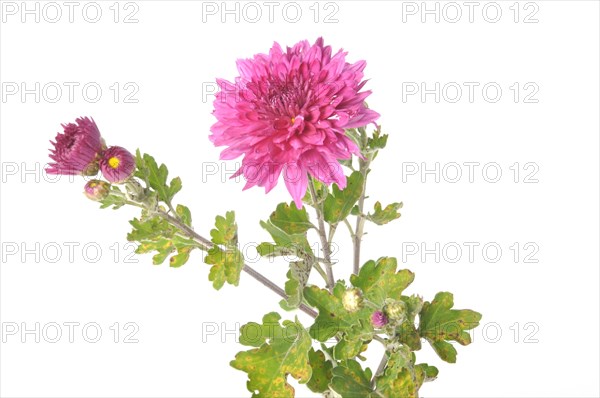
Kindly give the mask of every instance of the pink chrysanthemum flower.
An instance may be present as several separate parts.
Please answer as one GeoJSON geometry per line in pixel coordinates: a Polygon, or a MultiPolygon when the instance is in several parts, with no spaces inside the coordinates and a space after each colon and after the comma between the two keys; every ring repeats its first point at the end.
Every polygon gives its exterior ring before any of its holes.
{"type": "Polygon", "coordinates": [[[135,160],[132,154],[124,148],[117,146],[113,146],[104,151],[101,161],[100,162],[100,168],[103,175],[110,183],[121,183],[126,181],[133,175],[135,168],[135,160]]]}
{"type": "Polygon", "coordinates": [[[319,38],[312,46],[305,40],[284,51],[276,42],[268,54],[255,55],[253,59],[237,60],[237,67],[240,74],[233,83],[222,79],[217,80],[221,90],[216,96],[214,103],[214,114],[218,121],[211,128],[211,141],[217,146],[228,146],[221,154],[221,159],[233,159],[244,154],[241,167],[234,176],[244,175],[247,181],[245,189],[257,185],[269,192],[277,183],[279,176],[283,173],[286,186],[298,208],[302,208],[302,198],[306,191],[309,174],[324,183],[329,184],[335,182],[342,190],[346,185],[346,179],[338,160],[350,158],[352,154],[360,155],[359,147],[345,135],[344,129],[364,126],[376,120],[380,114],[366,108],[364,101],[371,91],[360,91],[366,82],[362,80],[366,62],[347,63],[345,57],[347,53],[340,50],[333,56],[331,46],[324,46],[323,39],[319,38]]]}
{"type": "Polygon", "coordinates": [[[388,324],[388,319],[384,312],[380,311],[376,311],[372,314],[371,319],[372,325],[377,328],[382,328],[388,324]]]}
{"type": "Polygon", "coordinates": [[[86,117],[76,119],[76,123],[62,124],[64,133],[58,133],[54,142],[50,141],[54,147],[51,151],[50,157],[54,162],[49,164],[45,171],[49,174],[76,175],[80,174],[87,175],[96,175],[98,168],[97,157],[102,150],[103,145],[101,136],[98,128],[93,119],[86,117]]]}

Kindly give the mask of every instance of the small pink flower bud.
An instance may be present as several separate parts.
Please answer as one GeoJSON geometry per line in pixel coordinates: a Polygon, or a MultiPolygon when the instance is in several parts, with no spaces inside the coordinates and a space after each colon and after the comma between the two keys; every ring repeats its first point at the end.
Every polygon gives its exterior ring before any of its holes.
{"type": "Polygon", "coordinates": [[[104,177],[111,183],[122,183],[129,179],[133,174],[135,170],[135,160],[132,154],[124,148],[117,146],[112,146],[105,151],[100,162],[100,168],[104,177]]]}
{"type": "Polygon", "coordinates": [[[354,312],[358,310],[362,304],[363,298],[360,289],[353,288],[345,291],[342,297],[342,303],[345,309],[350,312],[354,312]]]}
{"type": "Polygon", "coordinates": [[[389,323],[386,315],[382,312],[384,311],[376,311],[372,314],[371,319],[372,325],[376,328],[382,328],[389,323]]]}
{"type": "Polygon", "coordinates": [[[94,179],[87,182],[84,188],[84,194],[90,199],[96,201],[100,201],[107,197],[109,193],[110,189],[110,184],[104,181],[96,180],[94,179]]]}

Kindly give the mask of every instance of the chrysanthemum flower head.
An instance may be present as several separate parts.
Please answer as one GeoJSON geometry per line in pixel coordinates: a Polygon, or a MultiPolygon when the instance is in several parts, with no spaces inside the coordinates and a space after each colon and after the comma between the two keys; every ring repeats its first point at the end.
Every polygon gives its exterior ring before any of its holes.
{"type": "Polygon", "coordinates": [[[111,146],[103,154],[100,163],[100,168],[103,175],[109,182],[118,184],[126,181],[132,176],[135,170],[135,160],[132,154],[124,148],[117,146],[111,146]]]}
{"type": "Polygon", "coordinates": [[[76,175],[95,175],[98,170],[98,165],[97,158],[102,150],[103,146],[102,139],[98,128],[93,119],[87,117],[77,118],[75,123],[63,124],[64,133],[58,133],[53,144],[54,148],[50,150],[50,157],[53,161],[46,169],[47,174],[76,175]]]}
{"type": "Polygon", "coordinates": [[[236,78],[234,83],[221,79],[217,80],[221,90],[217,93],[214,103],[214,114],[218,121],[211,127],[211,141],[217,146],[228,146],[221,153],[221,159],[233,159],[243,155],[242,165],[234,176],[244,175],[247,181],[245,189],[256,185],[264,187],[267,193],[274,187],[282,173],[286,186],[298,208],[302,208],[302,198],[306,191],[309,175],[326,184],[335,182],[342,190],[346,185],[346,178],[339,163],[339,159],[348,159],[354,154],[360,155],[359,147],[345,135],[344,129],[364,126],[376,120],[379,114],[367,108],[364,101],[371,91],[361,91],[364,85],[363,74],[366,62],[362,61],[351,64],[346,62],[346,53],[341,50],[336,53],[319,38],[312,46],[306,40],[284,50],[276,42],[268,54],[259,54],[250,59],[238,60],[237,65],[240,76],[236,78]]]}

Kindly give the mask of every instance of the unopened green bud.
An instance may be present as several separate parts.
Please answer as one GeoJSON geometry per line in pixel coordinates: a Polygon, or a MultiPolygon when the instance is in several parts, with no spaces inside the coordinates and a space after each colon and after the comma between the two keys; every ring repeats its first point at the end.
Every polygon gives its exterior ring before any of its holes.
{"type": "Polygon", "coordinates": [[[104,181],[94,179],[87,182],[84,188],[84,194],[90,199],[96,201],[100,201],[104,199],[108,196],[110,189],[111,185],[104,181]]]}
{"type": "Polygon", "coordinates": [[[360,290],[356,288],[352,288],[345,291],[342,297],[342,303],[345,309],[350,312],[355,312],[361,307],[363,300],[362,294],[360,290]]]}
{"type": "Polygon", "coordinates": [[[385,305],[384,310],[385,313],[390,320],[396,321],[400,323],[404,321],[406,317],[406,304],[402,301],[391,301],[385,305]]]}

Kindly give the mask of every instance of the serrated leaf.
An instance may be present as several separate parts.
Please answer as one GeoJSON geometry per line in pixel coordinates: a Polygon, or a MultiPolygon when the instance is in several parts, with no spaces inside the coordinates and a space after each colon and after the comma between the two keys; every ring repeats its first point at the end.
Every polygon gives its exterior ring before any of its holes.
{"type": "Polygon", "coordinates": [[[396,334],[398,337],[399,342],[405,344],[413,350],[421,350],[421,338],[415,326],[416,317],[421,311],[423,304],[423,299],[415,295],[411,296],[402,296],[401,299],[406,304],[407,314],[405,321],[396,328],[396,334]]]}
{"type": "Polygon", "coordinates": [[[316,286],[307,286],[304,290],[304,297],[309,304],[317,308],[319,313],[309,331],[311,336],[317,340],[323,342],[334,336],[339,332],[347,332],[355,325],[359,324],[361,319],[368,319],[372,311],[368,308],[364,307],[358,311],[352,313],[346,310],[342,303],[342,296],[346,289],[342,281],[335,284],[333,296],[327,289],[321,289],[316,286]]]}
{"type": "Polygon", "coordinates": [[[323,351],[315,351],[312,347],[309,353],[309,362],[312,369],[312,375],[306,386],[312,391],[322,393],[328,390],[329,384],[332,378],[332,363],[325,358],[323,351]]]}
{"type": "Polygon", "coordinates": [[[306,383],[311,379],[312,371],[309,361],[309,352],[311,348],[312,340],[304,328],[296,318],[296,322],[284,321],[282,326],[278,324],[271,326],[271,321],[275,319],[280,320],[279,314],[271,313],[262,319],[270,324],[266,328],[264,322],[261,331],[264,342],[260,347],[238,353],[233,361],[231,361],[231,366],[247,373],[249,379],[247,385],[248,390],[253,393],[252,398],[293,398],[295,392],[293,387],[286,382],[289,374],[301,383],[306,383]]]}
{"type": "Polygon", "coordinates": [[[424,303],[420,316],[419,334],[423,337],[428,340],[438,355],[445,361],[452,363],[456,362],[456,349],[447,341],[456,341],[462,345],[468,345],[471,341],[469,333],[465,331],[475,328],[481,319],[481,314],[471,310],[458,310],[452,309],[453,305],[453,294],[446,292],[439,292],[431,303],[427,302],[424,303]]]}
{"type": "Polygon", "coordinates": [[[401,203],[393,203],[386,206],[383,210],[380,202],[376,202],[374,206],[374,212],[367,215],[366,219],[378,225],[383,225],[388,223],[400,217],[401,216],[398,210],[404,205],[401,203]]]}
{"type": "Polygon", "coordinates": [[[127,236],[128,241],[138,241],[155,240],[163,238],[171,238],[174,234],[174,229],[167,221],[162,218],[156,216],[152,217],[148,217],[144,211],[140,219],[135,218],[129,222],[133,226],[133,230],[127,236]]]}
{"type": "Polygon", "coordinates": [[[372,150],[374,151],[379,150],[384,148],[387,144],[388,135],[386,134],[381,134],[380,127],[373,132],[372,137],[368,138],[367,143],[367,147],[372,150]]]}
{"type": "Polygon", "coordinates": [[[280,203],[277,207],[275,211],[271,214],[269,219],[271,223],[286,233],[291,235],[296,234],[303,234],[314,226],[310,223],[308,214],[305,208],[297,209],[295,203],[291,202],[290,204],[284,203],[280,203]]]}
{"type": "Polygon", "coordinates": [[[182,220],[184,224],[190,227],[191,227],[192,223],[192,219],[191,212],[188,207],[184,206],[185,205],[178,204],[176,207],[176,212],[178,217],[182,220]]]}
{"type": "Polygon", "coordinates": [[[177,268],[185,264],[189,259],[192,248],[190,247],[186,247],[184,248],[178,249],[178,250],[177,254],[172,256],[169,261],[169,263],[170,267],[177,268]]]}
{"type": "Polygon", "coordinates": [[[232,211],[227,211],[225,217],[221,216],[217,216],[215,222],[215,229],[212,229],[210,233],[212,242],[217,245],[224,245],[228,247],[237,247],[237,225],[235,221],[235,213],[232,211]]]}
{"type": "Polygon", "coordinates": [[[290,262],[290,269],[286,275],[288,279],[285,284],[285,291],[288,296],[288,299],[281,300],[280,304],[283,309],[289,311],[298,308],[303,299],[303,291],[308,281],[308,280],[312,266],[313,265],[305,261],[290,262]]]}
{"type": "Polygon", "coordinates": [[[141,174],[147,175],[147,180],[150,186],[157,194],[159,199],[166,203],[170,203],[172,197],[170,194],[170,190],[167,184],[168,170],[166,165],[162,164],[159,166],[153,157],[148,154],[143,154],[143,166],[146,170],[141,174]]]}
{"type": "Polygon", "coordinates": [[[375,384],[377,391],[381,393],[384,397],[416,397],[418,390],[414,380],[414,370],[412,360],[413,355],[407,346],[402,346],[397,350],[388,354],[388,359],[387,364],[382,375],[377,375],[375,384]]]}
{"type": "Polygon", "coordinates": [[[173,200],[172,199],[182,188],[182,182],[180,177],[176,177],[171,180],[168,191],[168,193],[169,200],[173,200]]]}
{"type": "Polygon", "coordinates": [[[354,360],[348,360],[342,362],[332,370],[333,377],[331,383],[331,388],[343,397],[354,398],[365,398],[380,397],[380,395],[374,393],[374,392],[370,385],[372,374],[369,368],[363,370],[360,364],[354,360]]]}
{"type": "Polygon", "coordinates": [[[337,360],[353,359],[363,351],[363,347],[365,343],[359,339],[348,339],[347,337],[343,337],[334,347],[333,357],[337,360]]]}
{"type": "Polygon", "coordinates": [[[437,378],[439,371],[435,366],[430,366],[426,363],[415,365],[415,380],[418,391],[424,382],[429,382],[434,380],[437,378]]]}
{"type": "Polygon", "coordinates": [[[259,347],[265,343],[269,338],[282,338],[284,334],[280,333],[284,330],[279,327],[281,316],[276,312],[272,312],[263,316],[262,324],[254,322],[250,322],[240,327],[239,343],[246,346],[259,347]]]}
{"type": "Polygon", "coordinates": [[[306,237],[306,232],[301,234],[289,234],[273,224],[269,221],[265,222],[261,220],[260,224],[271,236],[275,242],[275,246],[268,246],[268,243],[261,244],[257,249],[261,255],[264,253],[270,256],[293,254],[301,258],[315,257],[306,237]]]}
{"type": "Polygon", "coordinates": [[[335,224],[347,218],[356,203],[362,194],[364,181],[364,177],[360,172],[354,171],[347,179],[347,186],[342,190],[335,184],[332,185],[332,192],[326,197],[323,208],[324,220],[332,224],[335,224]]]}
{"type": "MultiPolygon", "coordinates": [[[[371,323],[368,319],[360,319],[349,328],[344,331],[343,337],[334,347],[333,355],[336,360],[352,359],[365,350],[368,344],[373,338],[374,329],[371,323]]],[[[362,314],[365,314],[371,311],[363,311],[362,314]]]]}
{"type": "Polygon", "coordinates": [[[103,209],[112,206],[114,210],[118,209],[126,204],[127,204],[127,199],[123,195],[123,194],[119,188],[113,185],[111,188],[107,197],[99,201],[101,204],[100,208],[103,209]]]}
{"type": "Polygon", "coordinates": [[[212,265],[209,274],[209,280],[213,282],[213,287],[217,290],[221,289],[226,282],[238,287],[240,274],[244,264],[244,260],[241,252],[235,248],[227,249],[223,250],[216,246],[214,246],[208,250],[204,260],[206,264],[212,265]]]}
{"type": "Polygon", "coordinates": [[[382,257],[375,262],[371,260],[364,264],[361,268],[358,275],[352,275],[350,279],[352,285],[361,289],[366,298],[378,305],[383,305],[386,298],[390,298],[396,300],[401,300],[402,292],[414,281],[414,273],[406,269],[396,272],[397,266],[397,260],[392,257],[382,257]]]}
{"type": "Polygon", "coordinates": [[[170,267],[180,267],[188,261],[190,254],[192,250],[199,247],[198,243],[191,239],[182,237],[175,234],[177,230],[162,218],[155,216],[148,217],[147,213],[143,212],[140,219],[135,218],[129,222],[133,226],[133,230],[128,234],[127,239],[130,241],[135,241],[139,242],[136,253],[141,254],[155,251],[157,252],[153,257],[153,264],[157,265],[163,263],[173,252],[177,251],[177,254],[170,258],[170,267]]]}

